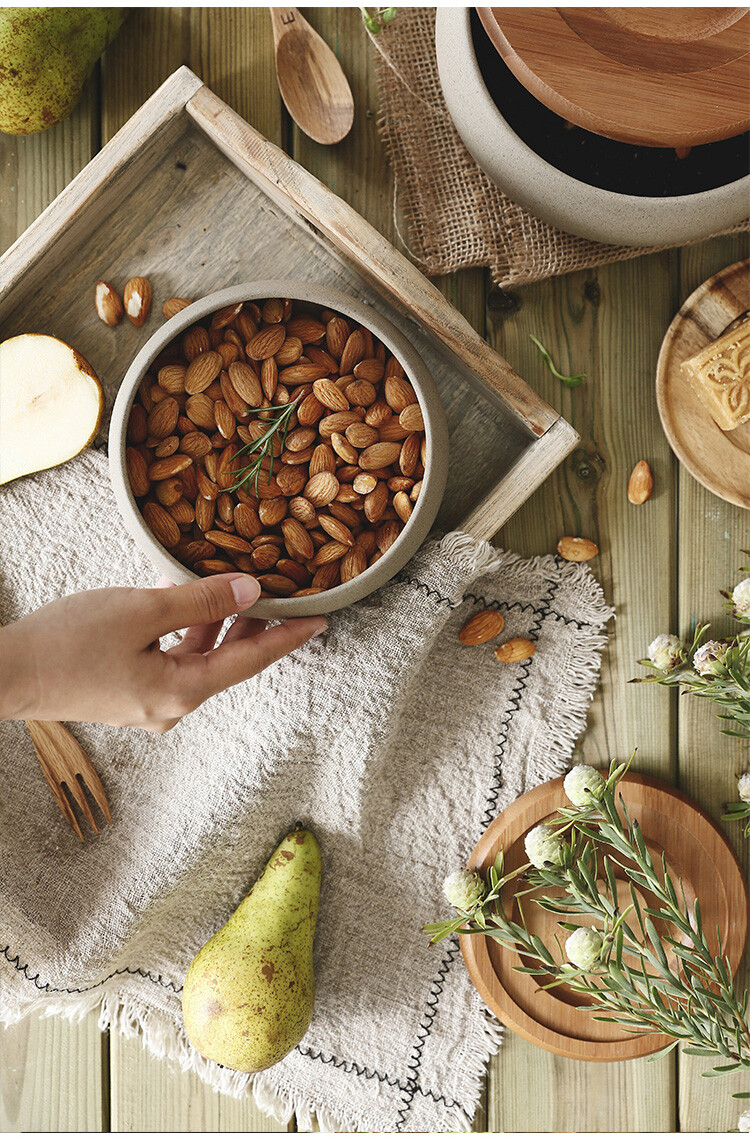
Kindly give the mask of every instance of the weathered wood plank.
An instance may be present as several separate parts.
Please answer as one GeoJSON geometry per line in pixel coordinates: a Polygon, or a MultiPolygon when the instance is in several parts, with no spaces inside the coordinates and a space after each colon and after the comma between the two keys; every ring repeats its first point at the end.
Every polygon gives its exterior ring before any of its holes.
{"type": "MultiPolygon", "coordinates": [[[[679,475],[679,598],[677,632],[687,634],[694,619],[712,623],[713,636],[732,635],[738,627],[723,610],[719,589],[731,589],[743,576],[738,568],[749,561],[741,550],[749,546],[750,513],[716,498],[681,468],[679,475]]],[[[750,757],[741,742],[722,735],[710,703],[682,696],[678,706],[679,744],[679,785],[719,820],[726,802],[736,799],[736,776],[750,767],[750,757]]],[[[679,1130],[698,1133],[727,1131],[736,1127],[738,1116],[750,1103],[731,1099],[733,1092],[750,1091],[748,1072],[707,1079],[700,1075],[708,1066],[709,1059],[681,1055],[679,1062],[679,1130]]],[[[711,274],[748,254],[748,239],[722,239],[681,251],[678,304],[711,274]]],[[[738,824],[721,825],[747,869],[750,865],[748,844],[738,824]]],[[[750,976],[746,962],[742,976],[747,986],[750,976]]]]}
{"type": "MultiPolygon", "coordinates": [[[[98,1131],[107,1127],[106,1068],[106,1042],[98,1030],[96,1013],[92,1013],[75,1026],[64,1020],[31,1017],[11,1029],[0,1029],[0,1131],[98,1131]]],[[[0,252],[8,247],[90,159],[95,151],[98,131],[98,77],[95,73],[85,88],[82,101],[69,118],[48,131],[22,139],[0,133],[0,252]]],[[[40,316],[32,331],[43,331],[44,317],[40,316]]]]}
{"type": "MultiPolygon", "coordinates": [[[[638,745],[637,769],[668,779],[674,768],[674,718],[669,706],[648,689],[626,685],[654,632],[668,627],[673,614],[674,524],[672,461],[658,421],[653,389],[653,375],[659,344],[673,307],[674,261],[672,255],[661,255],[519,289],[509,297],[494,291],[488,297],[488,321],[497,347],[581,434],[581,444],[501,531],[500,544],[529,555],[553,551],[564,533],[592,538],[602,551],[590,566],[619,613],[603,663],[601,687],[576,759],[604,767],[612,756],[626,757],[638,745]],[[650,502],[639,509],[627,503],[626,488],[629,471],[643,457],[654,468],[658,491],[650,502]],[[581,387],[569,390],[551,376],[528,337],[532,332],[546,345],[562,372],[588,374],[581,387]]],[[[489,1130],[516,1131],[671,1131],[674,1126],[674,1061],[581,1064],[544,1052],[507,1033],[505,1044],[490,1066],[489,1130]]]]}

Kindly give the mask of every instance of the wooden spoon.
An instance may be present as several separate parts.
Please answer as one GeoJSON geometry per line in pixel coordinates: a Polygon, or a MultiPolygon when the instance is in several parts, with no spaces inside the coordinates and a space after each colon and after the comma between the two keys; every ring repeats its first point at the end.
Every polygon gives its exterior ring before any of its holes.
{"type": "Polygon", "coordinates": [[[297,8],[270,8],[274,35],[277,77],[282,98],[292,118],[302,131],[315,141],[328,146],[341,141],[352,128],[354,113],[354,102],[349,84],[333,51],[304,18],[297,8]]]}

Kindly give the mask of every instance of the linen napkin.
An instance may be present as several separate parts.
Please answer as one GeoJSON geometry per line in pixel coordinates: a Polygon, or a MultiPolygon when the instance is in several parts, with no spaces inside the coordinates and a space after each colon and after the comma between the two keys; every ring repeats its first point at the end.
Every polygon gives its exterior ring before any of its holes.
{"type": "MultiPolygon", "coordinates": [[[[499,1043],[499,1031],[470,983],[455,940],[429,947],[421,925],[447,913],[440,882],[464,863],[488,822],[526,788],[564,771],[593,693],[609,610],[589,569],[546,556],[526,561],[456,533],[428,543],[397,578],[372,597],[331,617],[330,630],[259,676],[211,700],[164,736],[91,724],[71,726],[106,784],[114,822],[80,845],[49,795],[22,722],[0,723],[3,796],[0,805],[0,1018],[11,1024],[36,1008],[73,1017],[99,1006],[101,1026],[142,1038],[151,1051],[196,1072],[213,1087],[242,1097],[252,1091],[261,1106],[285,1122],[294,1112],[304,1128],[316,1112],[322,1128],[392,1132],[468,1130],[474,1117],[487,1058],[499,1043]],[[317,994],[313,1023],[301,1044],[280,1064],[252,1078],[206,1062],[189,1046],[181,1022],[180,989],[188,964],[201,945],[231,915],[280,839],[299,821],[314,830],[322,847],[324,879],[315,951],[317,994]],[[472,612],[489,605],[506,618],[505,635],[530,637],[538,649],[530,660],[498,665],[490,646],[466,648],[457,633],[472,612]]],[[[65,593],[110,585],[151,586],[156,575],[125,531],[115,507],[103,454],[90,450],[63,467],[9,484],[0,495],[0,619],[4,624],[65,593]]]]}

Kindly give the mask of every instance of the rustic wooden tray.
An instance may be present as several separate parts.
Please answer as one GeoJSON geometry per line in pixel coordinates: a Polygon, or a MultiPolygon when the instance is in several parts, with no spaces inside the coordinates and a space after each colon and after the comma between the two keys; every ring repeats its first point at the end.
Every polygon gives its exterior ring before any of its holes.
{"type": "MultiPolygon", "coordinates": [[[[723,949],[735,971],[744,954],[748,925],[748,895],[741,867],[729,843],[707,814],[685,795],[664,782],[630,772],[622,779],[621,792],[632,818],[636,818],[657,866],[664,852],[672,879],[682,881],[688,903],[699,897],[706,936],[716,944],[713,931],[720,930],[723,949]]],[[[483,999],[503,1023],[536,1045],[567,1058],[600,1062],[617,1061],[649,1055],[669,1044],[670,1039],[657,1033],[635,1035],[611,1023],[597,1021],[580,1007],[588,1001],[565,986],[542,991],[540,977],[517,972],[514,967],[524,964],[519,955],[482,936],[460,936],[461,949],[469,974],[483,999]]],[[[561,777],[527,791],[495,819],[479,841],[468,863],[485,874],[502,847],[508,871],[527,863],[523,840],[530,828],[548,819],[568,802],[561,777]]],[[[524,916],[555,954],[555,936],[561,936],[557,917],[524,899],[524,916]]],[[[519,915],[512,896],[517,887],[511,880],[503,897],[510,916],[518,921],[519,915]]],[[[624,879],[620,897],[629,898],[624,879]]]]}
{"type": "MultiPolygon", "coordinates": [[[[92,363],[105,388],[108,412],[128,364],[156,328],[163,300],[173,295],[195,298],[236,282],[275,276],[297,277],[342,289],[381,309],[414,344],[433,373],[441,393],[450,427],[451,455],[447,494],[437,523],[445,529],[461,523],[472,535],[489,539],[574,447],[578,436],[554,409],[541,400],[423,275],[355,211],[226,106],[188,68],[181,68],[158,90],[0,259],[0,339],[24,332],[45,332],[70,342],[92,363]],[[149,277],[154,293],[153,313],[140,330],[128,324],[109,329],[98,320],[93,305],[93,285],[102,278],[121,288],[133,274],[149,277]]],[[[107,417],[99,443],[106,439],[107,417]]]]}

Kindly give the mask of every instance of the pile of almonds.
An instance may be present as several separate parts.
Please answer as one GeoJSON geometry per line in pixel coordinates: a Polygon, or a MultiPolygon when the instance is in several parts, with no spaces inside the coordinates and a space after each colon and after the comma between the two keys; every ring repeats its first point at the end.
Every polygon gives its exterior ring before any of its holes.
{"type": "MultiPolygon", "coordinates": [[[[422,409],[400,363],[368,329],[328,309],[313,309],[286,298],[230,306],[188,329],[159,356],[141,382],[128,419],[126,461],[130,485],[146,523],[159,542],[184,565],[202,575],[238,570],[257,575],[265,597],[297,597],[322,592],[357,576],[383,556],[407,524],[421,488],[427,453],[422,409]],[[273,438],[273,469],[269,455],[263,458],[259,481],[249,480],[237,486],[255,455],[246,448],[266,432],[269,424],[289,402],[296,402],[282,450],[279,432],[273,438]]],[[[174,297],[163,305],[169,317],[190,302],[174,297]]]]}

